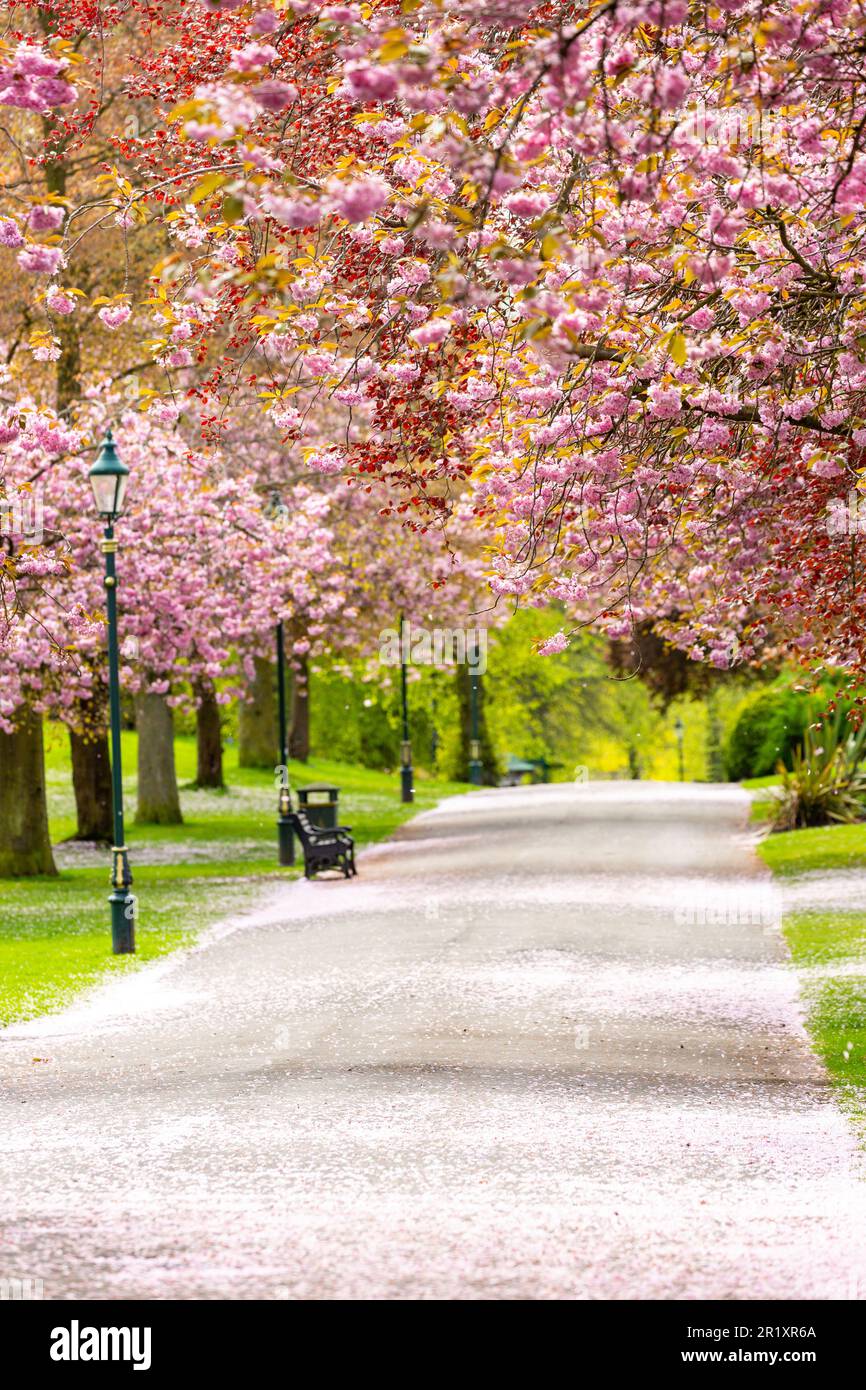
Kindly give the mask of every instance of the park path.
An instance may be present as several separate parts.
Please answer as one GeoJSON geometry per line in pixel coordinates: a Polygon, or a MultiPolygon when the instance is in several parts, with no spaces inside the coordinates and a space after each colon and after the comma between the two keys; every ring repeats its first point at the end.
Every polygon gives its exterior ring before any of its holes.
{"type": "Polygon", "coordinates": [[[750,847],[746,797],[736,789],[635,783],[591,783],[482,792],[445,802],[363,857],[360,879],[283,886],[256,916],[211,932],[199,948],[111,984],[65,1013],[0,1033],[0,1277],[42,1278],[47,1298],[452,1298],[845,1298],[866,1296],[866,1194],[854,1144],[802,1032],[795,975],[775,924],[772,893],[750,847]]]}

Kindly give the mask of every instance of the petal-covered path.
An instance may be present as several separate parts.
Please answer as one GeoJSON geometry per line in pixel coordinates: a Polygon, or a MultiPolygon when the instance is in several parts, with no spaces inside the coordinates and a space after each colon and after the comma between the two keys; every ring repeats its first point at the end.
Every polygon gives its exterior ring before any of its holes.
{"type": "Polygon", "coordinates": [[[0,1033],[0,1277],[43,1278],[45,1297],[295,1298],[302,1297],[853,1298],[866,1296],[866,1190],[855,1144],[807,1045],[773,891],[750,848],[747,797],[735,789],[634,783],[589,783],[477,793],[447,802],[362,858],[360,879],[283,886],[259,915],[211,932],[199,948],[115,982],[64,1014],[0,1033]]]}

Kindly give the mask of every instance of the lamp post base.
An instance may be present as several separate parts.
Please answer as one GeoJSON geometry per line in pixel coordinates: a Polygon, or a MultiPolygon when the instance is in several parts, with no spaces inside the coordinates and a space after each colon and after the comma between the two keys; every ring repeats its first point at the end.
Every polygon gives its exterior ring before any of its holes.
{"type": "Polygon", "coordinates": [[[277,821],[278,837],[278,849],[279,853],[278,860],[280,866],[287,867],[293,866],[295,862],[295,851],[292,825],[289,819],[281,816],[277,821]]]}
{"type": "Polygon", "coordinates": [[[482,786],[482,763],[474,760],[469,762],[469,783],[475,785],[482,786]]]}
{"type": "Polygon", "coordinates": [[[401,802],[406,804],[413,803],[414,799],[413,776],[413,769],[411,765],[401,767],[401,802]]]}
{"type": "Polygon", "coordinates": [[[114,889],[108,899],[111,908],[112,946],[113,954],[127,954],[135,952],[135,899],[126,889],[114,889]]]}

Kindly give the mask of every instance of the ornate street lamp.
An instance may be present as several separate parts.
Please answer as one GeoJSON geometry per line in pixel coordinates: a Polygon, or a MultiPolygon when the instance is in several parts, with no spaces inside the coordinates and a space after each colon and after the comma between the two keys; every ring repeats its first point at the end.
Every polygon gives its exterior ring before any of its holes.
{"type": "Polygon", "coordinates": [[[292,812],[291,795],[288,780],[288,761],[289,757],[288,742],[285,664],[285,644],[284,625],[282,619],[277,623],[276,636],[278,699],[279,745],[281,776],[278,805],[278,845],[280,866],[292,866],[295,862],[294,840],[291,819],[292,812]]]}
{"type": "Polygon", "coordinates": [[[110,428],[103,441],[99,456],[89,473],[96,508],[104,524],[104,538],[100,545],[105,558],[105,583],[108,626],[109,705],[110,721],[114,843],[112,847],[112,865],[110,902],[113,952],[117,954],[133,953],[135,949],[134,921],[135,901],[130,891],[132,880],[124,834],[121,747],[121,723],[115,555],[118,548],[113,526],[122,512],[129,472],[128,467],[119,459],[110,428]]]}
{"type": "Polygon", "coordinates": [[[402,715],[401,768],[401,803],[412,803],[414,799],[412,758],[409,724],[407,675],[404,645],[404,619],[402,613],[400,619],[399,634],[401,657],[401,693],[402,715]]]}
{"type": "MultiPolygon", "coordinates": [[[[294,840],[291,819],[292,812],[291,795],[288,779],[288,763],[289,759],[285,659],[285,633],[283,619],[276,624],[276,646],[280,783],[278,801],[278,863],[286,868],[295,864],[294,840]]],[[[266,513],[275,520],[285,515],[288,511],[279,492],[274,490],[266,513]]]]}

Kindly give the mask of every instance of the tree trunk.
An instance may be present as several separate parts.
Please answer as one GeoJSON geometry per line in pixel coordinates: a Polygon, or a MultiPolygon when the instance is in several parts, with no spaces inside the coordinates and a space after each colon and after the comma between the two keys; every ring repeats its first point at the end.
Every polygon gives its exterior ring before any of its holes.
{"type": "Polygon", "coordinates": [[[87,730],[81,733],[70,727],[69,732],[73,782],[77,813],[77,828],[74,840],[113,843],[112,798],[112,786],[108,736],[105,730],[87,730]]]}
{"type": "Polygon", "coordinates": [[[292,717],[289,738],[289,757],[304,763],[308,762],[310,753],[310,708],[309,671],[307,658],[302,656],[298,669],[295,673],[292,685],[292,717]]]}
{"type": "Polygon", "coordinates": [[[261,658],[255,658],[255,675],[248,692],[250,698],[241,702],[239,710],[239,766],[249,768],[264,768],[273,769],[279,761],[279,741],[277,725],[275,668],[273,664],[261,658]]]}
{"type": "Polygon", "coordinates": [[[138,741],[138,795],[136,819],[137,823],[164,824],[181,824],[182,818],[175,768],[173,718],[171,709],[164,696],[149,692],[140,694],[136,698],[138,741]]]}
{"type": "MultiPolygon", "coordinates": [[[[456,679],[460,725],[459,765],[455,770],[457,780],[468,780],[468,770],[471,736],[471,673],[468,664],[458,664],[456,668],[456,679]]],[[[485,700],[485,682],[482,676],[478,682],[478,731],[482,769],[482,784],[489,786],[498,786],[499,772],[497,759],[486,717],[485,700]]]]}
{"type": "Polygon", "coordinates": [[[23,708],[16,713],[17,729],[11,734],[0,731],[0,877],[19,877],[56,874],[49,836],[45,780],[42,718],[23,708]]]}
{"type": "Polygon", "coordinates": [[[197,764],[196,787],[203,788],[224,789],[222,751],[222,732],[219,706],[214,690],[210,687],[200,691],[196,717],[197,723],[197,764]]]}

